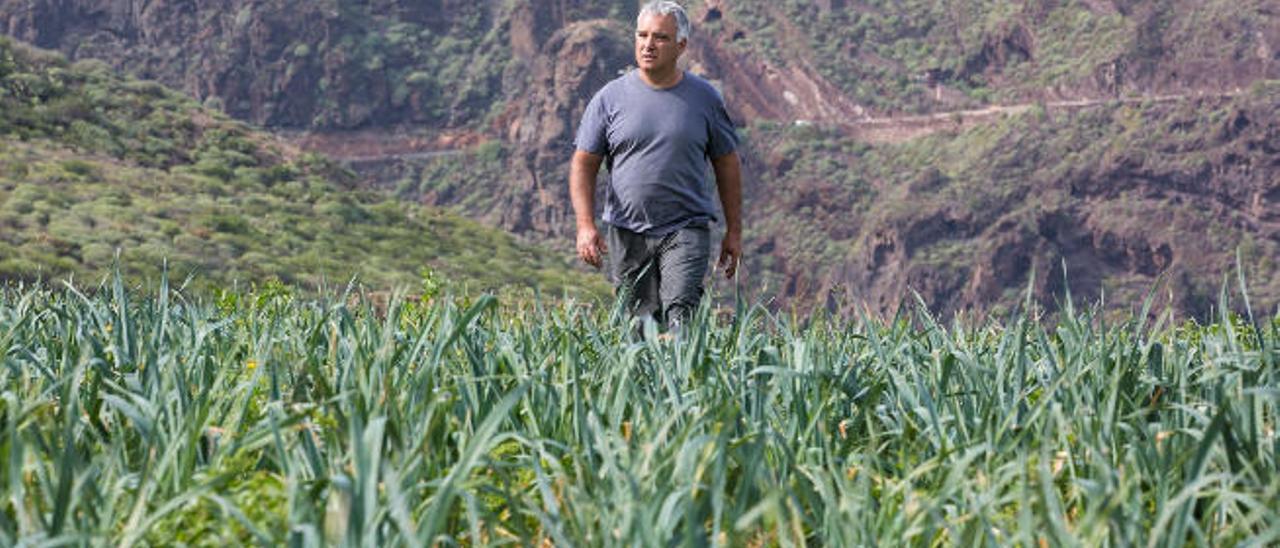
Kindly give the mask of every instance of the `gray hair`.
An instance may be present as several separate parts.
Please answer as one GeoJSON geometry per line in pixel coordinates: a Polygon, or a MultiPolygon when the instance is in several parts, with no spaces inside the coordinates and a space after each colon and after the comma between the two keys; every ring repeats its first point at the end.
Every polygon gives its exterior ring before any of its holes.
{"type": "Polygon", "coordinates": [[[669,0],[652,0],[644,4],[641,8],[637,17],[637,25],[640,19],[646,15],[672,15],[675,17],[677,26],[677,41],[686,40],[689,36],[691,28],[690,21],[686,12],[680,5],[673,1],[669,0]]]}

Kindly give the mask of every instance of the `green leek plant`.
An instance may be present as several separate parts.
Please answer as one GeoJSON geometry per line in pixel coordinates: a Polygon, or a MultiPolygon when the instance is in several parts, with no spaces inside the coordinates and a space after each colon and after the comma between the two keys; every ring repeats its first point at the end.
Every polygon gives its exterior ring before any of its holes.
{"type": "Polygon", "coordinates": [[[1276,438],[1280,320],[1224,314],[1207,326],[1143,312],[1124,322],[1067,301],[1051,323],[1028,311],[1001,320],[940,322],[922,310],[889,318],[787,318],[741,302],[727,320],[705,306],[677,340],[638,337],[620,309],[575,302],[502,302],[493,296],[439,295],[427,301],[396,298],[377,308],[349,293],[305,300],[281,289],[209,301],[169,287],[131,291],[118,276],[90,292],[68,287],[9,287],[0,295],[0,545],[492,545],[872,545],[876,544],[1065,545],[1273,544],[1280,541],[1280,439],[1276,438]]]}

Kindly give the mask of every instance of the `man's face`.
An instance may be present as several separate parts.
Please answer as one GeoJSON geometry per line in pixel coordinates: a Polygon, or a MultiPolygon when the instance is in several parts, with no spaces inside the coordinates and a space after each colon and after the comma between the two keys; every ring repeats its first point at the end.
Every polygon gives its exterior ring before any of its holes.
{"type": "Polygon", "coordinates": [[[635,54],[637,64],[641,70],[663,72],[673,69],[679,56],[683,53],[686,46],[686,41],[677,41],[677,24],[674,15],[646,14],[639,18],[636,33],[636,49],[635,54]]]}

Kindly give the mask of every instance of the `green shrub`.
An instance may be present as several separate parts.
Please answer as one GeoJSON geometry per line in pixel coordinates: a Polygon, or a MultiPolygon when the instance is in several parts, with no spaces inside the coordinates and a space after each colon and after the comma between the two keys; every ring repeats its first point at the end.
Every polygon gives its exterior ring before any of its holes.
{"type": "Polygon", "coordinates": [[[228,234],[250,234],[252,231],[251,227],[247,220],[238,215],[230,214],[217,214],[209,217],[204,221],[204,225],[210,229],[216,232],[228,234]]]}
{"type": "Polygon", "coordinates": [[[81,180],[97,180],[100,176],[98,169],[95,165],[85,161],[76,159],[65,160],[60,163],[63,170],[81,180]]]}

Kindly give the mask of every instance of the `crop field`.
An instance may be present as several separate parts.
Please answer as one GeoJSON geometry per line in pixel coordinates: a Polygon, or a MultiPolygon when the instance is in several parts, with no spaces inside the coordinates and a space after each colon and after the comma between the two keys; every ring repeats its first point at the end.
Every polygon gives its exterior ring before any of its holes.
{"type": "Polygon", "coordinates": [[[280,284],[198,298],[172,288],[130,289],[119,278],[92,289],[61,287],[8,288],[0,298],[0,545],[500,545],[969,545],[1273,545],[1280,540],[1280,440],[1276,436],[1280,323],[1273,316],[1227,315],[1208,325],[1142,312],[1125,321],[1069,303],[1050,320],[1031,313],[939,324],[922,311],[891,318],[797,318],[741,304],[731,313],[704,312],[679,339],[640,338],[615,308],[480,295],[391,300],[376,307],[352,294],[305,298],[280,284]]]}

